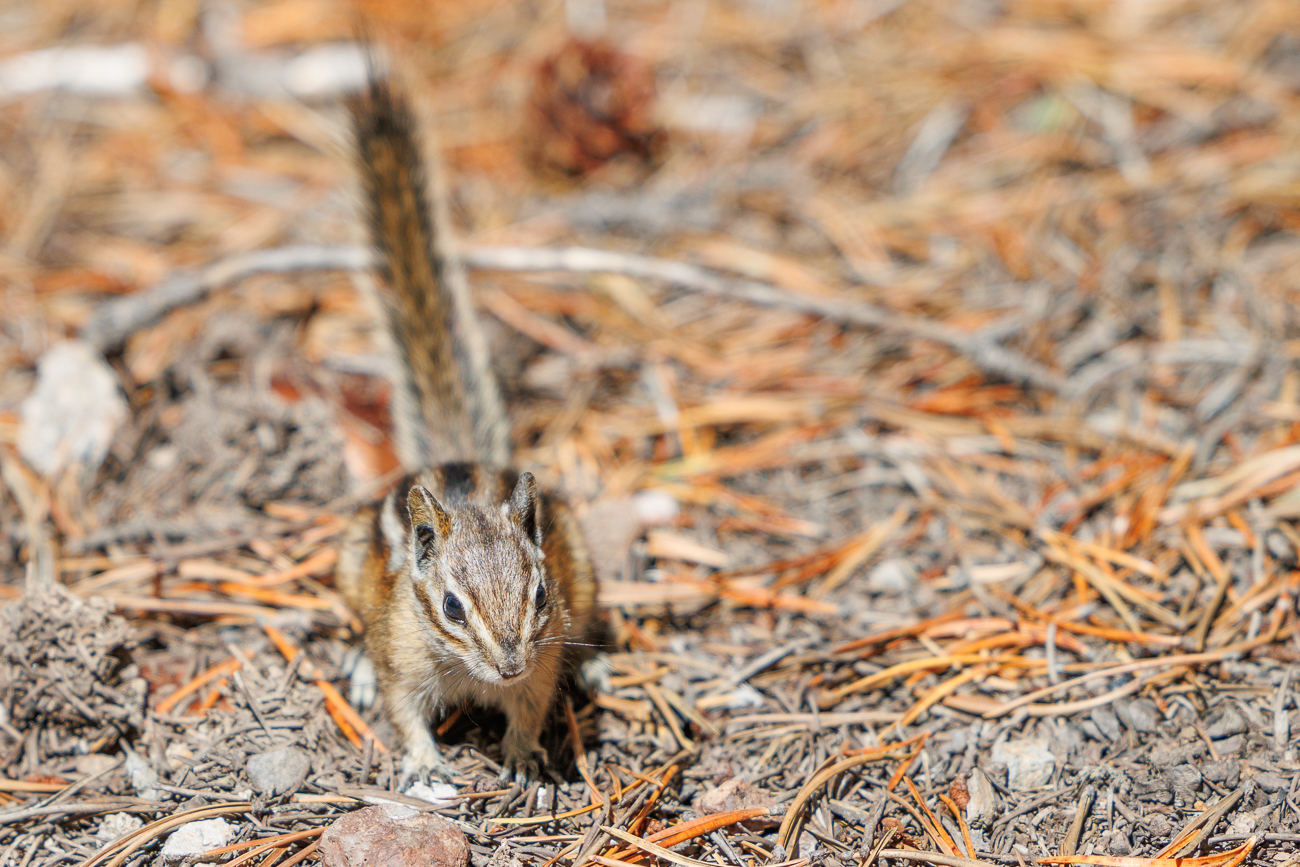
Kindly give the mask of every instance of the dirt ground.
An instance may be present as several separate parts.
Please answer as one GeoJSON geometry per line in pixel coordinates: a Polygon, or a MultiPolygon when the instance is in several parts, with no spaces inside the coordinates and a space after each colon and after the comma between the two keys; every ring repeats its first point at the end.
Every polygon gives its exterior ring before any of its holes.
{"type": "Polygon", "coordinates": [[[646,864],[659,860],[618,835],[663,843],[687,867],[1023,864],[1052,856],[1117,867],[1295,864],[1300,845],[1299,599],[1300,595],[1300,3],[1167,0],[521,2],[56,0],[0,6],[0,673],[0,866],[156,864],[173,829],[193,819],[225,818],[233,847],[205,857],[263,864],[315,863],[317,835],[338,816],[382,797],[452,818],[469,837],[472,865],[646,864]],[[331,587],[345,516],[393,480],[384,360],[355,278],[363,264],[339,98],[359,76],[358,30],[385,44],[418,102],[447,177],[448,201],[510,403],[517,463],[574,503],[599,558],[613,674],[609,694],[565,694],[545,735],[551,775],[525,788],[497,783],[503,718],[474,707],[450,709],[438,730],[458,775],[438,804],[396,792],[397,744],[383,710],[349,708],[343,661],[360,628],[331,587]],[[308,758],[279,788],[261,781],[258,758],[290,746],[308,758]]]}

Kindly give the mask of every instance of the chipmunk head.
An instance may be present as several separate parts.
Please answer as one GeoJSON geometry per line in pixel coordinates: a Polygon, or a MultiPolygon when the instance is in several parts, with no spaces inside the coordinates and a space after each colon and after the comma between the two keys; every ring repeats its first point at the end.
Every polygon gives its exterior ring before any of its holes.
{"type": "Polygon", "coordinates": [[[508,682],[524,675],[537,658],[539,648],[558,621],[556,591],[545,570],[536,483],[531,473],[522,473],[511,496],[497,510],[469,505],[449,511],[421,485],[412,486],[407,497],[410,520],[408,560],[414,593],[434,638],[443,650],[456,655],[475,678],[490,683],[508,682]]]}

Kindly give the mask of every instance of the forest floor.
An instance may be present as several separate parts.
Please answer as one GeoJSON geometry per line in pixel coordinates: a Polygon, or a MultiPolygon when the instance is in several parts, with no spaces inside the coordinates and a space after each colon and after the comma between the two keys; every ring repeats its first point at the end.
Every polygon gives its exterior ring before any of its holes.
{"type": "Polygon", "coordinates": [[[1294,863],[1300,847],[1300,560],[1300,5],[1288,1],[876,0],[567,3],[298,0],[79,4],[57,1],[0,10],[0,595],[0,866],[159,864],[169,833],[191,819],[225,818],[241,863],[313,863],[320,831],[357,806],[393,799],[452,819],[468,836],[473,866],[650,863],[633,839],[662,842],[683,865],[1019,864],[1055,856],[1120,867],[1294,863]],[[384,360],[355,275],[363,265],[339,94],[358,81],[357,26],[390,47],[437,143],[454,221],[510,404],[517,463],[574,503],[600,562],[602,608],[613,636],[611,693],[565,696],[545,734],[551,776],[524,788],[497,782],[503,719],[476,707],[450,709],[437,729],[457,774],[438,802],[395,791],[401,754],[383,710],[351,709],[342,663],[360,628],[332,588],[337,541],[350,511],[393,480],[384,360]]]}

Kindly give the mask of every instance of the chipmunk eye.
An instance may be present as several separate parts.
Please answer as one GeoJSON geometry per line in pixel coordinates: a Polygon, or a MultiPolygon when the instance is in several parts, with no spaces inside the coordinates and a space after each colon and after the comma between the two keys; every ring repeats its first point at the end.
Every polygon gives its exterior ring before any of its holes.
{"type": "Polygon", "coordinates": [[[446,593],[444,597],[443,607],[445,615],[451,620],[458,623],[465,623],[466,619],[466,613],[463,605],[457,596],[451,593],[446,593]]]}
{"type": "Polygon", "coordinates": [[[545,606],[547,599],[547,592],[545,583],[539,583],[535,595],[535,608],[539,610],[545,606]]]}

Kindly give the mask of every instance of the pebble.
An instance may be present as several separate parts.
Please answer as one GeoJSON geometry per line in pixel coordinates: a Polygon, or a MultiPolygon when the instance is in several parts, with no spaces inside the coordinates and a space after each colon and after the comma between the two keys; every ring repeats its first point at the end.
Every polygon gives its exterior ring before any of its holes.
{"type": "Polygon", "coordinates": [[[1155,733],[1161,718],[1159,711],[1153,702],[1146,699],[1138,699],[1129,701],[1116,702],[1115,711],[1121,721],[1131,730],[1138,733],[1149,734],[1155,733]]]}
{"type": "Polygon", "coordinates": [[[137,816],[127,813],[114,813],[106,816],[102,819],[95,833],[96,840],[105,844],[110,843],[144,826],[144,821],[137,816]]]}
{"type": "Polygon", "coordinates": [[[154,799],[157,791],[152,788],[158,781],[158,774],[147,761],[134,752],[128,752],[125,762],[125,768],[132,787],[143,798],[150,800],[154,799]]]}
{"type": "Polygon", "coordinates": [[[48,477],[53,477],[71,463],[78,463],[87,471],[96,470],[106,455],[116,429],[128,414],[127,403],[122,395],[117,374],[93,345],[81,340],[67,340],[55,344],[43,354],[37,363],[36,387],[21,405],[18,450],[29,465],[48,477]]]}
{"type": "Polygon", "coordinates": [[[160,853],[163,862],[174,863],[197,857],[207,851],[228,845],[235,836],[236,827],[220,817],[187,823],[174,830],[164,844],[160,853]]]}
{"type": "Polygon", "coordinates": [[[994,746],[992,753],[992,760],[1007,766],[1007,786],[1010,790],[1020,792],[1028,791],[1042,787],[1049,781],[1055,768],[1055,758],[1044,742],[1038,739],[1026,739],[1015,741],[1005,741],[994,746]]]}
{"type": "Polygon", "coordinates": [[[1220,759],[1200,763],[1204,777],[1229,789],[1236,789],[1240,779],[1240,762],[1233,759],[1220,759]]]}
{"type": "Polygon", "coordinates": [[[1107,841],[1107,846],[1111,854],[1117,856],[1129,856],[1132,852],[1132,844],[1128,836],[1123,830],[1116,829],[1103,836],[1107,841]]]}
{"type": "Polygon", "coordinates": [[[87,776],[93,776],[110,770],[119,765],[122,761],[120,757],[106,755],[99,753],[92,753],[78,758],[75,767],[77,773],[87,776]]]}
{"type": "Polygon", "coordinates": [[[1202,782],[1202,772],[1192,764],[1181,764],[1167,768],[1164,772],[1172,788],[1175,800],[1189,806],[1195,802],[1198,790],[1202,782]]]}
{"type": "Polygon", "coordinates": [[[971,773],[967,782],[969,798],[966,808],[967,823],[973,828],[986,829],[991,828],[1000,810],[999,800],[988,778],[980,769],[976,768],[971,773]]]}
{"type": "Polygon", "coordinates": [[[1168,805],[1173,803],[1174,797],[1173,788],[1169,779],[1164,776],[1151,774],[1144,774],[1133,778],[1132,785],[1134,794],[1144,801],[1152,801],[1162,804],[1168,805]]]}
{"type": "Polygon", "coordinates": [[[1212,740],[1218,740],[1237,735],[1245,734],[1248,730],[1248,722],[1235,706],[1225,703],[1211,711],[1207,716],[1205,722],[1205,731],[1212,740]]]}
{"type": "Polygon", "coordinates": [[[296,791],[302,785],[310,768],[310,756],[303,750],[297,747],[287,746],[274,749],[248,757],[246,770],[249,781],[255,790],[264,795],[274,796],[296,791]]]}
{"type": "Polygon", "coordinates": [[[322,834],[318,851],[322,867],[466,867],[469,861],[469,846],[464,833],[452,822],[444,817],[420,812],[404,805],[387,804],[357,810],[340,817],[322,834]]]}
{"type": "Polygon", "coordinates": [[[1108,706],[1102,706],[1093,709],[1090,714],[1090,720],[1105,737],[1113,742],[1118,740],[1121,734],[1121,727],[1119,719],[1112,708],[1108,706]]]}
{"type": "Polygon", "coordinates": [[[733,778],[698,795],[691,804],[697,813],[704,815],[756,807],[769,807],[775,802],[769,793],[737,778],[733,778]]]}
{"type": "Polygon", "coordinates": [[[1258,771],[1254,774],[1253,779],[1259,788],[1266,792],[1273,793],[1289,790],[1292,781],[1279,775],[1268,772],[1258,771]]]}

